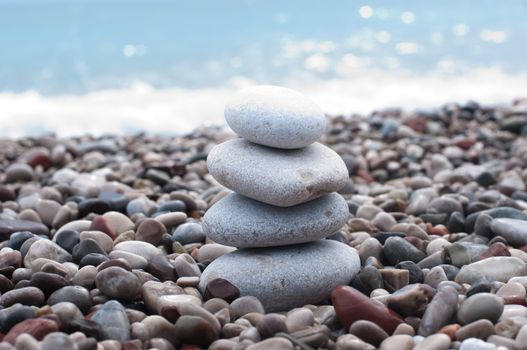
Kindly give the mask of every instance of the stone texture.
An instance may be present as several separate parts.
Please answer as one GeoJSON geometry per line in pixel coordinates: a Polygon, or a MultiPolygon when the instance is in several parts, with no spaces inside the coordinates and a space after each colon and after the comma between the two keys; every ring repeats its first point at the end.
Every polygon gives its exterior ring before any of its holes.
{"type": "Polygon", "coordinates": [[[257,145],[242,139],[235,139],[223,143],[213,148],[207,157],[207,165],[211,174],[218,182],[244,196],[269,204],[284,207],[292,206],[338,190],[348,182],[348,171],[343,161],[337,153],[319,143],[315,143],[305,148],[294,150],[280,150],[257,145]]]}
{"type": "Polygon", "coordinates": [[[291,89],[277,86],[264,85],[251,87],[241,90],[230,99],[225,108],[225,118],[230,127],[240,136],[255,143],[272,147],[289,149],[305,147],[317,140],[325,131],[326,120],[323,112],[312,100],[291,89]]]}
{"type": "Polygon", "coordinates": [[[462,267],[456,277],[456,281],[459,283],[465,283],[472,284],[482,277],[484,277],[489,281],[495,281],[506,282],[511,278],[517,276],[522,276],[526,274],[526,269],[525,262],[518,258],[514,257],[492,257],[462,267]]]}
{"type": "Polygon", "coordinates": [[[234,193],[222,199],[207,211],[203,219],[204,230],[209,237],[216,242],[221,244],[238,247],[259,247],[276,246],[303,243],[324,238],[335,232],[346,223],[349,215],[347,203],[339,194],[333,193],[305,203],[286,208],[282,208],[262,203],[234,193]]]}
{"type": "Polygon", "coordinates": [[[310,303],[316,303],[328,298],[333,288],[342,284],[347,285],[359,270],[360,262],[357,253],[350,247],[338,242],[325,240],[298,245],[272,248],[257,248],[241,250],[222,256],[209,265],[202,275],[200,287],[203,294],[209,282],[217,278],[225,279],[240,290],[240,295],[252,295],[257,297],[263,304],[267,311],[278,311],[288,309],[310,303]]]}

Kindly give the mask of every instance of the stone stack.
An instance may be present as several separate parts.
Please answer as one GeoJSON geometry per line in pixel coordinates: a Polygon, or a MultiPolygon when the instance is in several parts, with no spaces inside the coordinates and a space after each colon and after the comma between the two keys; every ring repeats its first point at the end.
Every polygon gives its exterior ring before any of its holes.
{"type": "Polygon", "coordinates": [[[203,227],[209,238],[218,243],[240,248],[213,261],[203,273],[200,285],[202,292],[212,296],[222,294],[213,288],[222,288],[257,297],[268,311],[280,311],[307,304],[325,301],[336,286],[349,283],[360,268],[360,261],[354,249],[342,243],[324,239],[338,230],[346,223],[349,213],[347,202],[336,192],[348,182],[348,171],[340,156],[324,145],[315,142],[325,132],[326,120],[324,114],[316,104],[296,91],[276,86],[256,86],[241,91],[226,105],[225,112],[227,123],[241,137],[222,143],[211,150],[207,160],[209,171],[218,182],[234,191],[211,207],[203,217],[203,227]]]}

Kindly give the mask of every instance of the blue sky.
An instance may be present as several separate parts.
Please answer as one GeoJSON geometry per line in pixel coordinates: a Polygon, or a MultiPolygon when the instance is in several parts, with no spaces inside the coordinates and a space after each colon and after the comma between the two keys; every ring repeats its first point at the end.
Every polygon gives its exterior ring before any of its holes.
{"type": "Polygon", "coordinates": [[[494,67],[510,73],[525,72],[527,57],[527,1],[299,1],[148,1],[0,0],[0,91],[21,91],[34,90],[46,95],[71,93],[80,94],[102,89],[126,87],[138,80],[159,88],[178,86],[189,89],[223,85],[235,76],[272,83],[280,83],[285,79],[332,79],[362,69],[407,70],[417,75],[439,72],[443,74],[460,74],[475,67],[494,67]]]}

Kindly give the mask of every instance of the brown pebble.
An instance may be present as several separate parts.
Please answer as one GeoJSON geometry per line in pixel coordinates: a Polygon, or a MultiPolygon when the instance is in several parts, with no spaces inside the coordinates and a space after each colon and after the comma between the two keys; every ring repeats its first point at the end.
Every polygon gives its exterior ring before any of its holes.
{"type": "Polygon", "coordinates": [[[468,324],[464,326],[457,330],[456,335],[456,340],[462,341],[468,338],[474,338],[485,339],[491,335],[494,335],[495,331],[493,323],[486,319],[481,319],[468,324]]]}
{"type": "Polygon", "coordinates": [[[251,312],[257,312],[263,314],[265,313],[265,309],[261,303],[256,297],[250,296],[244,296],[238,298],[231,303],[230,306],[231,313],[234,318],[239,318],[251,312]]]}
{"type": "Polygon", "coordinates": [[[351,325],[349,329],[349,333],[354,335],[358,337],[364,341],[377,347],[382,343],[382,341],[388,337],[388,334],[380,327],[374,323],[370,321],[364,320],[358,320],[351,325]]]}
{"type": "Polygon", "coordinates": [[[179,318],[175,324],[175,336],[184,344],[194,344],[206,347],[219,338],[219,333],[216,333],[208,321],[199,316],[184,315],[179,318]]]}
{"type": "Polygon", "coordinates": [[[141,340],[137,339],[133,339],[122,343],[122,350],[141,350],[143,349],[143,345],[141,340]]]}
{"type": "Polygon", "coordinates": [[[148,218],[140,223],[137,229],[135,238],[138,240],[147,242],[157,246],[162,244],[162,236],[166,231],[166,227],[160,222],[154,219],[148,218]]]}
{"type": "Polygon", "coordinates": [[[452,341],[456,339],[456,335],[457,331],[462,327],[458,324],[451,324],[443,327],[438,331],[438,333],[442,333],[448,335],[452,341]]]}
{"type": "Polygon", "coordinates": [[[44,318],[37,318],[35,319],[28,319],[21,322],[15,325],[5,336],[3,340],[8,342],[14,345],[16,340],[18,336],[24,333],[28,334],[32,336],[37,340],[41,340],[48,334],[52,332],[56,332],[60,329],[56,321],[44,318]]]}
{"type": "Polygon", "coordinates": [[[511,255],[507,247],[504,243],[499,242],[495,242],[489,246],[487,250],[483,251],[474,261],[477,261],[496,256],[511,256],[511,255]]]}
{"type": "Polygon", "coordinates": [[[219,298],[224,300],[230,303],[239,297],[240,293],[239,289],[228,281],[224,279],[220,278],[216,278],[209,282],[206,287],[204,295],[206,299],[219,298]]]}
{"type": "Polygon", "coordinates": [[[285,316],[271,313],[272,314],[267,314],[261,318],[261,319],[258,323],[256,328],[263,339],[272,337],[277,333],[282,332],[287,333],[288,330],[285,322],[286,318],[285,316]]]}
{"type": "Polygon", "coordinates": [[[382,276],[385,286],[387,290],[392,292],[400,289],[405,286],[409,284],[409,271],[404,269],[381,269],[380,272],[382,276]]]}

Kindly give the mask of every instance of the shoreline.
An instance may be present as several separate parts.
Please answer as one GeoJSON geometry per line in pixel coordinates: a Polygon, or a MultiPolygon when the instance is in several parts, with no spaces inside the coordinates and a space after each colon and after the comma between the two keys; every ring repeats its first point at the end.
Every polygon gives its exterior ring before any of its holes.
{"type": "MultiPolygon", "coordinates": [[[[41,96],[36,90],[18,93],[0,92],[3,125],[0,136],[16,137],[54,131],[62,137],[86,133],[100,135],[109,130],[122,134],[144,131],[151,133],[165,133],[170,125],[169,132],[186,132],[205,124],[223,123],[223,107],[231,95],[240,88],[253,85],[253,81],[243,78],[235,78],[222,87],[195,89],[172,88],[158,89],[143,82],[137,82],[126,88],[95,91],[80,95],[41,96]]],[[[458,75],[443,75],[435,73],[419,76],[414,76],[403,71],[395,72],[376,70],[368,70],[353,73],[347,77],[325,81],[314,79],[301,82],[293,80],[280,84],[296,89],[312,99],[329,115],[360,113],[367,115],[378,109],[399,108],[409,111],[420,109],[429,110],[454,101],[463,104],[469,101],[480,101],[488,105],[507,104],[514,99],[527,97],[527,74],[509,74],[497,69],[471,71],[458,75]]]]}

